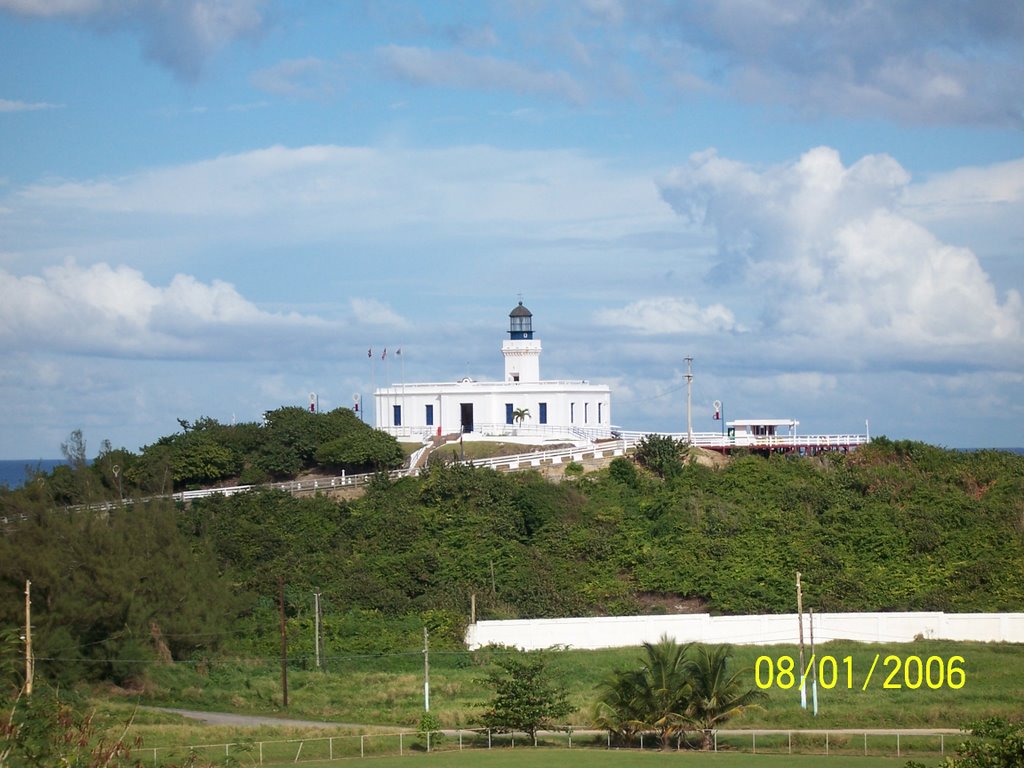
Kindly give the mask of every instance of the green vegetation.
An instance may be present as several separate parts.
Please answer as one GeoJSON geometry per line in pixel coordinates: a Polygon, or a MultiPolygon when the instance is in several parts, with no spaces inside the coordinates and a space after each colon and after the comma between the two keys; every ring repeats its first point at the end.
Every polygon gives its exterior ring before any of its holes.
{"type": "MultiPolygon", "coordinates": [[[[300,407],[284,407],[265,413],[263,424],[249,423],[225,425],[204,416],[194,422],[179,418],[180,432],[162,438],[134,453],[124,448],[115,449],[105,440],[93,462],[88,461],[85,439],[79,429],[60,447],[68,465],[59,466],[49,475],[37,475],[28,484],[40,501],[55,507],[168,493],[178,490],[218,485],[249,484],[294,478],[300,473],[315,470],[329,472],[368,472],[400,466],[405,456],[396,439],[365,424],[351,411],[343,407],[326,413],[312,413],[300,407]]],[[[14,498],[27,494],[26,490],[13,493],[14,498]]]]}
{"type": "MultiPolygon", "coordinates": [[[[380,473],[359,499],[297,498],[275,490],[205,498],[184,506],[167,499],[90,511],[55,510],[68,503],[138,497],[143,491],[318,469],[325,460],[337,467],[385,467],[402,455],[399,447],[342,410],[320,415],[286,407],[269,413],[266,425],[225,426],[204,418],[134,454],[105,444],[90,463],[81,432],[63,446],[70,463],[15,490],[0,489],[0,517],[8,519],[0,538],[0,674],[12,689],[19,685],[25,581],[32,580],[34,644],[39,678],[68,685],[80,680],[113,682],[156,701],[257,711],[280,707],[274,664],[280,651],[277,580],[284,579],[289,662],[295,683],[290,710],[358,722],[417,724],[417,661],[424,627],[429,628],[436,675],[452,674],[438,695],[437,717],[446,725],[463,725],[483,702],[478,683],[497,653],[466,654],[461,643],[473,594],[479,619],[675,611],[681,604],[723,614],[793,612],[793,571],[803,572],[805,605],[819,611],[898,610],[1019,611],[1024,594],[1024,457],[1002,452],[963,453],[882,438],[852,454],[802,458],[743,456],[713,468],[681,457],[677,446],[662,446],[640,466],[626,458],[555,484],[535,472],[507,473],[435,463],[421,476],[393,481],[380,473]],[[326,672],[314,670],[313,589],[320,590],[326,672]],[[345,689],[340,678],[359,682],[360,691],[345,689]]],[[[829,692],[824,717],[847,722],[952,725],[994,715],[1008,716],[999,685],[1018,688],[1002,671],[1015,668],[996,646],[967,656],[969,683],[963,691],[829,692]]],[[[566,669],[573,723],[588,722],[601,678],[636,661],[634,652],[566,669]]],[[[803,712],[793,712],[791,692],[772,690],[762,712],[748,712],[743,723],[809,725],[803,712]]],[[[853,654],[855,669],[867,668],[875,651],[837,645],[832,655],[853,654]]],[[[757,652],[736,647],[738,668],[753,668],[757,652]]],[[[550,662],[561,673],[561,655],[550,662]]]]}
{"type": "Polygon", "coordinates": [[[479,722],[483,727],[499,732],[522,732],[527,734],[531,741],[536,741],[537,731],[557,728],[572,711],[565,687],[552,681],[545,656],[541,654],[507,656],[497,660],[497,668],[490,672],[484,682],[495,693],[479,718],[479,722]]]}
{"type": "MultiPolygon", "coordinates": [[[[1024,768],[1024,721],[1008,722],[999,718],[992,718],[985,721],[971,724],[968,729],[971,737],[965,740],[956,747],[957,757],[945,760],[942,764],[942,768],[1024,768]]],[[[907,762],[907,768],[925,768],[924,763],[914,762],[907,762]]]]}

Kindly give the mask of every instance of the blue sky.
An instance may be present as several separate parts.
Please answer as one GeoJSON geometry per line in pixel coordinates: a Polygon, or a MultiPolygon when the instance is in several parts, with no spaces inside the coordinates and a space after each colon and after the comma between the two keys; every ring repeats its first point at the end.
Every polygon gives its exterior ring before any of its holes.
{"type": "Polygon", "coordinates": [[[806,433],[877,433],[953,447],[1024,446],[1024,5],[1001,2],[830,3],[757,1],[359,2],[244,0],[0,0],[0,458],[55,457],[72,429],[82,429],[92,454],[103,440],[134,450],[178,429],[177,418],[257,421],[263,411],[319,395],[321,408],[339,407],[389,382],[499,378],[508,313],[521,295],[542,341],[544,378],[583,378],[613,387],[613,422],[629,429],[685,430],[684,357],[694,356],[694,428],[712,430],[711,401],[722,400],[727,418],[797,418],[806,433]],[[402,366],[379,357],[384,348],[402,348],[402,366]]]}

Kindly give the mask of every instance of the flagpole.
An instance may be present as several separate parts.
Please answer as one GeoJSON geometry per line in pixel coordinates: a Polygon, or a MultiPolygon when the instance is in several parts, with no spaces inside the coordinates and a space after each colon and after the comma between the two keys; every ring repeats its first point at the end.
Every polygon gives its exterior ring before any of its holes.
{"type": "Polygon", "coordinates": [[[368,350],[368,354],[371,364],[371,392],[373,393],[374,411],[374,427],[379,426],[380,420],[380,415],[378,412],[376,394],[377,385],[375,359],[372,350],[372,346],[368,350]]]}
{"type": "Polygon", "coordinates": [[[401,407],[403,415],[403,424],[407,423],[409,417],[406,411],[405,375],[404,374],[404,357],[402,353],[402,347],[398,347],[396,354],[400,359],[401,379],[401,407]]]}

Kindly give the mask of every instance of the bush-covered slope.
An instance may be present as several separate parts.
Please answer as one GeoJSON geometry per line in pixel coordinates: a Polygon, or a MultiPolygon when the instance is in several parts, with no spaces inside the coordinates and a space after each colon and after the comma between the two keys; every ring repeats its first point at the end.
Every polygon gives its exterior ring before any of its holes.
{"type": "MultiPolygon", "coordinates": [[[[198,500],[187,508],[129,507],[98,515],[45,511],[46,494],[37,488],[0,494],[4,510],[31,508],[30,520],[8,526],[0,537],[0,624],[14,630],[20,623],[24,580],[33,580],[39,655],[68,653],[117,659],[154,645],[154,623],[177,658],[222,651],[264,657],[277,653],[277,579],[285,579],[292,653],[312,655],[312,591],[321,590],[325,634],[335,652],[379,652],[414,649],[424,625],[432,629],[432,644],[457,644],[474,593],[480,618],[626,613],[685,602],[723,613],[794,611],[794,571],[803,572],[806,606],[825,611],[889,610],[1020,611],[1024,592],[1024,457],[1001,452],[964,453],[882,438],[852,454],[805,459],[740,457],[717,469],[690,463],[662,478],[619,458],[606,470],[555,484],[532,472],[513,474],[456,466],[433,466],[422,477],[391,482],[380,476],[361,499],[342,501],[263,492],[198,500]]],[[[92,668],[107,676],[120,674],[109,664],[92,668]]]]}

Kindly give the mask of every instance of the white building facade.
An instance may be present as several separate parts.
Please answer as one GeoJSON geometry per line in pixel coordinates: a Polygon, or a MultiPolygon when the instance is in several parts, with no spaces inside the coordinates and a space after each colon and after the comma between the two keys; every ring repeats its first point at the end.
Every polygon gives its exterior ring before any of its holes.
{"type": "Polygon", "coordinates": [[[504,377],[502,381],[478,381],[468,378],[449,383],[405,383],[377,389],[374,396],[377,428],[398,437],[421,439],[438,435],[462,434],[465,439],[495,437],[532,442],[540,440],[599,439],[611,436],[611,394],[608,386],[592,384],[583,380],[540,380],[541,341],[534,338],[531,312],[520,303],[510,313],[509,338],[503,341],[504,377]]]}

